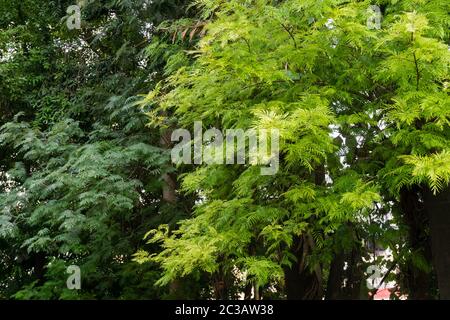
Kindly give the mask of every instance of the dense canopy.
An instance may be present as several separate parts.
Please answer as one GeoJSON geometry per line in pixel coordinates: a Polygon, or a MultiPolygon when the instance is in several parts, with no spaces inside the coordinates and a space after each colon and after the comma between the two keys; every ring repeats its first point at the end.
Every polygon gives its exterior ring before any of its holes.
{"type": "MultiPolygon", "coordinates": [[[[78,1],[80,28],[69,28],[74,12],[66,10],[75,3],[62,0],[0,0],[0,299],[372,299],[387,289],[392,299],[450,299],[450,127],[449,71],[450,57],[450,1],[440,0],[380,0],[376,1],[310,0],[126,0],[78,1]],[[245,161],[173,163],[174,131],[184,128],[193,134],[199,122],[202,130],[275,131],[279,134],[275,174],[261,174],[264,163],[252,163],[251,139],[244,140],[245,161]],[[79,266],[82,284],[76,291],[68,285],[68,266],[79,266]]],[[[205,156],[214,144],[216,153],[229,145],[215,139],[191,146],[205,156]]],[[[273,135],[268,144],[275,147],[273,135]]]]}

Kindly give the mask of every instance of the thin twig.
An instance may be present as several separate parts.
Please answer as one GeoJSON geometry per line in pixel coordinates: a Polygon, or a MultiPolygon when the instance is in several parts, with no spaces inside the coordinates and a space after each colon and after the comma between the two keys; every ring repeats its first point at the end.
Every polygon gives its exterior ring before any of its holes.
{"type": "Polygon", "coordinates": [[[416,72],[416,91],[419,91],[420,72],[419,70],[418,63],[415,51],[413,53],[414,61],[416,72]]]}
{"type": "Polygon", "coordinates": [[[289,35],[293,41],[295,49],[296,47],[297,49],[297,44],[294,36],[290,30],[282,23],[281,24],[281,25],[284,29],[289,35]]]}

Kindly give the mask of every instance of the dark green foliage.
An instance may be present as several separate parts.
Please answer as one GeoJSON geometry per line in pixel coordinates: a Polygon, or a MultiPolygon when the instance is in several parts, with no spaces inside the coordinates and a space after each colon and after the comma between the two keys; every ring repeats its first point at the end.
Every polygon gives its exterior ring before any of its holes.
{"type": "MultiPolygon", "coordinates": [[[[143,6],[143,1],[84,1],[82,30],[68,30],[63,18],[70,1],[2,1],[0,5],[0,50],[2,54],[0,68],[1,151],[0,236],[0,297],[25,299],[84,298],[154,298],[164,296],[164,291],[152,286],[160,275],[156,265],[143,266],[131,261],[132,256],[143,243],[142,238],[150,228],[179,219],[186,212],[162,201],[162,175],[170,171],[168,152],[159,147],[159,131],[146,128],[147,118],[142,110],[133,104],[134,96],[148,89],[169,60],[168,55],[155,59],[144,50],[153,40],[154,26],[167,19],[178,18],[185,8],[181,1],[156,1],[150,6],[143,6]],[[66,267],[72,264],[80,266],[82,273],[82,291],[66,290],[66,267]]],[[[166,46],[176,53],[177,47],[168,42],[166,46]]]]}

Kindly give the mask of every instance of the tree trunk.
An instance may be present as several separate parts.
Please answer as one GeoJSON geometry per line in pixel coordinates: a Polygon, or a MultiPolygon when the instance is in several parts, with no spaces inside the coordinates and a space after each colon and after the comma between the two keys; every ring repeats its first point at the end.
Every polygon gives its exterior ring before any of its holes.
{"type": "MultiPolygon", "coordinates": [[[[177,184],[176,186],[176,181],[172,176],[165,172],[162,176],[164,183],[162,188],[163,193],[162,198],[164,202],[170,204],[175,205],[177,201],[176,192],[177,184]]],[[[169,285],[169,292],[171,299],[178,299],[182,298],[182,285],[180,279],[174,279],[169,285]]],[[[171,136],[173,131],[170,129],[166,129],[161,133],[160,142],[161,147],[165,149],[171,149],[171,136]]]]}
{"type": "Polygon", "coordinates": [[[333,260],[330,266],[330,270],[327,285],[326,299],[332,300],[351,299],[356,299],[367,298],[367,294],[363,294],[362,289],[365,288],[364,283],[364,274],[362,268],[363,263],[361,253],[360,242],[356,239],[355,227],[352,223],[348,223],[346,226],[342,226],[336,234],[342,237],[347,237],[349,231],[354,239],[354,243],[351,250],[344,248],[335,242],[335,251],[333,260]],[[345,264],[347,265],[344,271],[345,264]]]}
{"type": "MultiPolygon", "coordinates": [[[[175,204],[177,200],[176,194],[176,190],[177,186],[176,183],[176,178],[165,172],[162,177],[164,182],[163,189],[163,200],[168,203],[175,204]]],[[[171,140],[171,136],[173,131],[172,129],[167,129],[162,132],[160,140],[160,144],[162,148],[166,149],[170,149],[172,144],[171,140]]]]}
{"type": "Polygon", "coordinates": [[[344,276],[345,255],[342,251],[335,254],[335,255],[331,263],[330,268],[325,298],[327,300],[335,300],[342,299],[343,282],[344,276]]]}
{"type": "Polygon", "coordinates": [[[320,271],[318,270],[311,271],[306,265],[306,258],[311,250],[311,241],[308,239],[309,235],[305,235],[295,238],[292,249],[292,253],[299,259],[293,264],[291,268],[284,268],[285,282],[285,290],[288,300],[313,300],[322,298],[322,287],[320,271]]]}
{"type": "Polygon", "coordinates": [[[349,255],[348,262],[348,266],[346,272],[346,285],[344,289],[344,299],[356,300],[365,299],[367,298],[367,294],[368,293],[364,292],[365,295],[362,295],[364,281],[364,273],[362,267],[363,265],[361,248],[357,247],[352,249],[349,255]]]}
{"type": "MultiPolygon", "coordinates": [[[[295,238],[290,252],[297,258],[297,262],[293,263],[292,268],[284,267],[285,285],[285,291],[288,300],[307,300],[322,299],[322,276],[320,267],[316,267],[314,271],[311,271],[306,265],[306,258],[311,252],[314,246],[314,241],[308,233],[295,238]]],[[[325,185],[325,169],[324,165],[320,165],[315,168],[312,178],[317,186],[325,185]]]]}
{"type": "MultiPolygon", "coordinates": [[[[423,256],[431,265],[431,246],[428,231],[429,224],[427,215],[420,200],[421,187],[416,186],[409,188],[403,188],[400,192],[400,203],[403,219],[408,227],[408,244],[412,251],[423,256]]],[[[432,299],[431,288],[433,287],[430,274],[414,265],[410,260],[404,271],[408,288],[410,299],[419,300],[423,300],[432,299]]]]}
{"type": "Polygon", "coordinates": [[[450,215],[450,187],[448,187],[435,196],[428,188],[424,193],[424,204],[430,220],[430,230],[433,264],[437,275],[438,285],[440,299],[450,300],[450,215]]]}
{"type": "Polygon", "coordinates": [[[230,298],[229,295],[229,288],[230,278],[229,280],[226,273],[221,266],[220,268],[219,266],[219,270],[213,275],[212,280],[214,299],[219,300],[225,300],[230,298]]]}

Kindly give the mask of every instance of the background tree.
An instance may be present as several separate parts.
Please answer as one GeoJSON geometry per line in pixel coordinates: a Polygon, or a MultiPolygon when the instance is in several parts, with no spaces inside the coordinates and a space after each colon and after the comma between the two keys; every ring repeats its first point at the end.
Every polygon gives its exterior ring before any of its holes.
{"type": "Polygon", "coordinates": [[[167,292],[152,287],[160,272],[155,265],[139,265],[131,261],[131,256],[142,244],[145,231],[162,223],[173,223],[186,214],[188,209],[163,201],[163,175],[171,171],[167,152],[159,146],[160,132],[146,128],[145,111],[133,106],[134,96],[152,87],[169,61],[170,54],[157,56],[146,50],[148,44],[160,43],[170,53],[176,53],[182,47],[159,39],[155,26],[167,19],[178,19],[184,15],[186,6],[182,1],[88,1],[82,2],[82,24],[80,30],[68,30],[64,21],[70,1],[1,1],[0,6],[0,47],[1,57],[0,74],[1,142],[0,247],[0,296],[22,298],[155,298],[164,296],[167,292]],[[81,266],[83,289],[79,292],[66,290],[66,267],[71,264],[81,266]]]}

